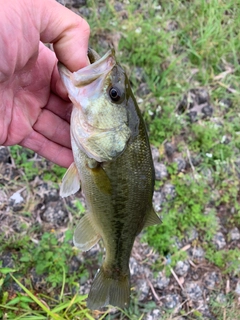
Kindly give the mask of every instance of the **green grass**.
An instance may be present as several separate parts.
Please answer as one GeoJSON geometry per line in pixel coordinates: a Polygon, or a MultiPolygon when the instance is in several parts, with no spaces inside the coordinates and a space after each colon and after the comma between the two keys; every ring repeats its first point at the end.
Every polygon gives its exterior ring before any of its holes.
{"type": "MultiPolygon", "coordinates": [[[[116,1],[88,1],[89,14],[87,18],[91,28],[91,46],[102,55],[112,46],[116,48],[118,61],[124,66],[128,74],[148,128],[151,142],[160,150],[161,159],[167,165],[171,183],[175,186],[176,198],[166,201],[161,211],[163,221],[161,225],[149,228],[145,231],[143,239],[163,256],[171,256],[171,265],[165,265],[161,261],[153,267],[157,270],[164,268],[168,271],[178,260],[186,258],[186,252],[179,251],[175,245],[176,236],[181,241],[194,227],[200,236],[190,244],[204,246],[207,260],[225,275],[233,275],[239,268],[239,248],[218,250],[212,245],[212,237],[218,229],[217,216],[219,207],[224,207],[227,213],[224,224],[226,228],[240,227],[239,182],[237,176],[239,169],[236,164],[240,151],[240,65],[240,43],[239,39],[240,21],[240,0],[228,0],[160,1],[149,0],[144,2],[135,1],[123,2],[124,12],[117,12],[114,7],[116,1]],[[213,107],[215,121],[203,118],[191,124],[187,115],[188,110],[178,114],[177,107],[190,88],[205,87],[210,95],[210,103],[213,107]],[[179,173],[175,165],[164,156],[163,145],[165,141],[178,141],[177,149],[187,161],[189,154],[197,154],[201,160],[199,166],[188,168],[185,173],[179,173]],[[145,94],[139,92],[139,88],[143,83],[147,89],[145,94]],[[231,106],[227,109],[223,102],[227,99],[231,101],[231,106]],[[211,184],[206,174],[207,170],[211,170],[211,184]],[[204,214],[205,209],[211,207],[209,214],[204,214]],[[225,143],[227,137],[229,142],[225,143]]],[[[65,293],[79,286],[79,279],[88,277],[86,263],[77,274],[69,273],[67,261],[76,254],[69,241],[71,233],[66,234],[63,242],[59,242],[55,234],[50,232],[44,233],[37,246],[30,240],[32,230],[28,230],[23,237],[11,237],[0,242],[0,251],[11,250],[16,264],[15,280],[24,284],[26,290],[11,298],[5,286],[13,280],[8,271],[1,269],[0,286],[0,316],[7,313],[10,319],[45,319],[47,314],[54,319],[91,319],[95,316],[86,309],[85,296],[78,295],[70,296],[65,293]],[[49,292],[46,296],[34,296],[49,307],[48,311],[31,296],[34,291],[30,284],[23,277],[31,268],[44,277],[46,288],[57,288],[61,297],[60,302],[53,298],[49,292]]],[[[65,170],[57,166],[48,167],[44,164],[40,168],[33,159],[34,154],[19,147],[11,147],[11,154],[16,166],[24,171],[21,177],[24,184],[34,180],[38,174],[44,181],[54,181],[56,189],[65,170]]],[[[130,310],[118,314],[118,319],[144,319],[145,314],[155,307],[150,304],[144,307],[134,297],[130,310]]],[[[237,306],[232,296],[232,304],[228,300],[224,306],[212,302],[212,310],[224,319],[236,318],[237,306]]],[[[79,201],[76,205],[79,212],[85,211],[79,201]]],[[[162,318],[171,319],[175,316],[164,314],[162,318]]],[[[160,188],[164,182],[157,182],[156,189],[160,188]]],[[[22,181],[10,181],[10,186],[22,181]]],[[[112,320],[111,313],[104,317],[112,320]]]]}

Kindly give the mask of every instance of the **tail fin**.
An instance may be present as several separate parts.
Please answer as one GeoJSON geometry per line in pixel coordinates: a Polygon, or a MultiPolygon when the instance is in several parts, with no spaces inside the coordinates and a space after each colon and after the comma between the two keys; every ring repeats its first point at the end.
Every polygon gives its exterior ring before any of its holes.
{"type": "Polygon", "coordinates": [[[90,309],[95,310],[108,305],[116,306],[122,308],[128,307],[130,298],[130,275],[121,278],[120,280],[113,279],[106,275],[102,267],[101,267],[95,276],[89,295],[88,294],[87,307],[90,309]]]}

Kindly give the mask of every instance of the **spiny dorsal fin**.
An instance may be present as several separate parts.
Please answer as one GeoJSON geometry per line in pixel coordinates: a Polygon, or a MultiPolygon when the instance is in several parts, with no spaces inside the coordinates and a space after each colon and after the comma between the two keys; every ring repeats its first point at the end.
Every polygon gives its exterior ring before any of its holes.
{"type": "Polygon", "coordinates": [[[70,166],[66,172],[63,177],[61,186],[60,187],[60,196],[62,197],[66,197],[70,195],[75,194],[80,188],[80,181],[77,168],[74,162],[70,165],[70,166]]]}
{"type": "Polygon", "coordinates": [[[80,221],[75,230],[73,238],[74,246],[75,246],[79,249],[84,251],[88,251],[90,249],[100,240],[101,236],[97,234],[92,224],[90,214],[85,214],[85,215],[80,221]]]}
{"type": "Polygon", "coordinates": [[[161,220],[158,216],[152,206],[151,209],[149,213],[148,214],[147,219],[145,223],[143,228],[157,224],[161,223],[161,220]]]}

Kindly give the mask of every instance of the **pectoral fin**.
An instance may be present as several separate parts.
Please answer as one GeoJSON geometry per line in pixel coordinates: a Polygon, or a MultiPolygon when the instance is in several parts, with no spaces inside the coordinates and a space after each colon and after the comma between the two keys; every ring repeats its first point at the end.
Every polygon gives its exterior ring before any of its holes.
{"type": "Polygon", "coordinates": [[[161,220],[156,213],[153,208],[154,207],[152,207],[147,217],[147,219],[145,223],[143,228],[157,224],[161,223],[161,220]]]}
{"type": "Polygon", "coordinates": [[[97,234],[92,224],[89,214],[85,214],[85,216],[81,219],[79,224],[78,224],[76,229],[74,233],[73,240],[74,246],[75,246],[79,249],[84,251],[88,251],[90,249],[100,240],[101,236],[97,234]]]}
{"type": "Polygon", "coordinates": [[[74,162],[70,165],[70,166],[67,171],[63,177],[62,182],[60,189],[60,196],[62,197],[66,197],[70,195],[75,194],[80,188],[80,181],[78,173],[77,168],[74,162]]]}

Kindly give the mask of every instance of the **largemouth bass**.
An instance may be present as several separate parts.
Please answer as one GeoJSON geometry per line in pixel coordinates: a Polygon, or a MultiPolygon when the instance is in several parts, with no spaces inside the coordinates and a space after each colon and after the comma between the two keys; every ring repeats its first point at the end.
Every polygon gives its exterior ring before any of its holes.
{"type": "Polygon", "coordinates": [[[88,296],[87,305],[90,309],[96,309],[108,305],[117,306],[123,308],[129,306],[130,294],[130,283],[129,260],[135,238],[145,226],[152,225],[161,222],[152,207],[152,200],[154,185],[154,169],[150,147],[145,125],[125,72],[117,62],[113,50],[108,51],[101,59],[94,50],[89,50],[88,56],[91,64],[81,70],[72,73],[59,63],[59,72],[73,104],[71,119],[71,139],[74,161],[63,178],[60,194],[64,197],[74,193],[81,187],[86,199],[87,212],[81,220],[74,233],[74,245],[85,252],[102,239],[106,250],[105,260],[95,276],[88,296]]]}

